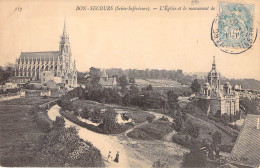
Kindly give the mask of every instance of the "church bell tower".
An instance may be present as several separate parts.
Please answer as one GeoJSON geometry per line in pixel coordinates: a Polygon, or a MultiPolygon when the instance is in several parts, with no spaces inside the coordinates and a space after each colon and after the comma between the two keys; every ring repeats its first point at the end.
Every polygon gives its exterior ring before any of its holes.
{"type": "Polygon", "coordinates": [[[64,24],[63,33],[60,38],[60,42],[59,49],[60,55],[63,65],[62,69],[70,69],[71,65],[70,66],[71,62],[71,50],[70,46],[69,37],[67,33],[66,23],[66,19],[64,22],[64,24]]]}

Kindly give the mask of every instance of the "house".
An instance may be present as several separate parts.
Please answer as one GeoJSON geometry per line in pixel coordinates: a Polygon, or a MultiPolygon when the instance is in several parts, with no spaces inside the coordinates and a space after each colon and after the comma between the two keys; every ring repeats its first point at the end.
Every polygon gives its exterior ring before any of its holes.
{"type": "Polygon", "coordinates": [[[51,95],[51,90],[47,90],[49,91],[41,91],[40,94],[41,97],[46,97],[44,96],[50,97],[51,95]]]}
{"type": "Polygon", "coordinates": [[[242,130],[241,130],[233,148],[230,156],[230,160],[229,162],[233,165],[237,167],[242,167],[255,168],[260,166],[260,131],[259,127],[260,121],[260,115],[256,115],[248,114],[245,120],[242,130]]]}
{"type": "Polygon", "coordinates": [[[107,73],[106,75],[106,71],[104,68],[101,72],[101,76],[99,82],[100,85],[105,88],[113,88],[117,86],[117,82],[116,77],[108,77],[107,73]]]}

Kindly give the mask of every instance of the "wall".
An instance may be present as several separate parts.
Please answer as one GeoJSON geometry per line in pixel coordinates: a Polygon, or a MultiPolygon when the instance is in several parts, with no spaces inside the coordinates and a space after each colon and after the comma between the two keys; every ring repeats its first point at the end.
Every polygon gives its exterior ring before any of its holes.
{"type": "Polygon", "coordinates": [[[0,103],[2,101],[6,101],[19,98],[21,97],[20,94],[11,94],[13,95],[8,95],[2,96],[4,95],[0,96],[0,103]]]}

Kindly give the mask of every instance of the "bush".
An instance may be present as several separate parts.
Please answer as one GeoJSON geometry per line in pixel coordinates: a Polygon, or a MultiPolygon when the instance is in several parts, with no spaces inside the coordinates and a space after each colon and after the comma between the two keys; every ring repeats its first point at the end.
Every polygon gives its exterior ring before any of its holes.
{"type": "Polygon", "coordinates": [[[183,159],[183,166],[188,167],[206,167],[207,160],[206,160],[207,158],[206,153],[205,153],[202,151],[198,149],[199,150],[189,152],[189,153],[184,154],[183,159]]]}
{"type": "Polygon", "coordinates": [[[153,163],[152,168],[168,168],[169,166],[164,160],[162,161],[159,159],[153,163]]]}
{"type": "Polygon", "coordinates": [[[61,127],[56,127],[49,133],[43,136],[39,139],[39,143],[37,147],[39,152],[35,155],[34,160],[33,166],[42,167],[61,167],[65,166],[78,167],[99,167],[104,166],[101,155],[100,151],[94,147],[91,143],[81,140],[77,134],[77,130],[71,127],[67,128],[61,127]]]}
{"type": "Polygon", "coordinates": [[[148,115],[146,118],[146,119],[150,124],[155,118],[155,116],[153,115],[148,115]]]}
{"type": "Polygon", "coordinates": [[[64,127],[65,125],[65,121],[63,117],[61,116],[57,116],[55,121],[53,123],[54,127],[64,127]]]}

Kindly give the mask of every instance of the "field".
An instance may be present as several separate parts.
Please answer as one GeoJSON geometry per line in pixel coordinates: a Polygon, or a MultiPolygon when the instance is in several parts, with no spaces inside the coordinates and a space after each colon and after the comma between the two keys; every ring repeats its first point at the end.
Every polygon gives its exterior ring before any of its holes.
{"type": "Polygon", "coordinates": [[[146,86],[150,84],[154,87],[182,87],[182,86],[179,82],[171,80],[161,79],[145,79],[147,80],[141,79],[136,79],[135,81],[137,85],[142,86],[146,86]]]}
{"type": "MultiPolygon", "coordinates": [[[[1,114],[0,123],[0,129],[1,127],[0,134],[1,134],[0,139],[0,162],[1,166],[30,166],[35,152],[35,146],[37,143],[37,139],[40,135],[44,134],[44,132],[35,120],[35,116],[30,113],[36,107],[34,106],[45,102],[49,99],[43,99],[34,97],[34,98],[30,97],[28,98],[15,99],[13,100],[4,102],[0,102],[0,116],[1,114]]],[[[42,110],[38,116],[43,120],[50,122],[45,112],[42,110]]]]}

